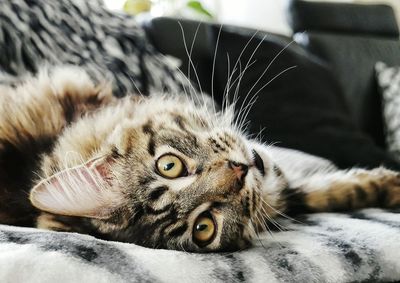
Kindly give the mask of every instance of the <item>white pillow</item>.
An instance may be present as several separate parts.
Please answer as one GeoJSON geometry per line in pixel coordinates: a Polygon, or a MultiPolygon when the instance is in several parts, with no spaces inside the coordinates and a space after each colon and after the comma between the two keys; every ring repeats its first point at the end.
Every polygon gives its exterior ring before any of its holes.
{"type": "Polygon", "coordinates": [[[400,66],[389,67],[389,66],[382,62],[378,62],[375,66],[376,76],[382,95],[382,102],[384,123],[386,142],[390,153],[400,161],[400,66]]]}

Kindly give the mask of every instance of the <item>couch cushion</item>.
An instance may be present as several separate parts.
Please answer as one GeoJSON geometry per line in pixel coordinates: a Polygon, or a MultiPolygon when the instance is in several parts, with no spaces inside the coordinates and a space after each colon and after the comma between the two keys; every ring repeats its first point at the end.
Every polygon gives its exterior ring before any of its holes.
{"type": "Polygon", "coordinates": [[[358,126],[366,133],[371,136],[378,145],[385,149],[385,141],[383,131],[383,127],[380,95],[377,90],[377,86],[374,73],[374,66],[376,62],[380,60],[392,64],[400,64],[400,42],[398,38],[394,39],[359,35],[354,35],[336,34],[317,32],[307,32],[309,33],[299,34],[295,37],[297,42],[301,43],[304,46],[311,52],[326,60],[339,80],[341,86],[344,90],[346,100],[351,110],[351,115],[354,122],[358,126]]]}
{"type": "MultiPolygon", "coordinates": [[[[248,114],[248,118],[252,121],[249,127],[251,133],[256,134],[265,126],[264,136],[268,143],[275,143],[279,146],[297,149],[330,159],[340,167],[345,168],[354,166],[369,167],[376,167],[382,164],[393,168],[400,169],[400,165],[383,150],[376,146],[370,138],[357,129],[349,117],[342,91],[331,72],[315,58],[296,48],[288,47],[279,39],[272,36],[263,39],[256,35],[251,41],[251,34],[247,35],[223,28],[221,32],[218,45],[216,66],[218,79],[227,81],[229,71],[233,73],[232,82],[238,77],[238,72],[233,72],[237,68],[245,69],[247,63],[250,59],[251,67],[230,88],[230,97],[235,92],[237,84],[240,80],[238,106],[248,104],[249,100],[244,101],[246,94],[250,92],[250,98],[259,90],[257,101],[252,107],[248,114]],[[263,72],[269,64],[268,70],[263,77],[263,72]],[[236,60],[241,63],[235,65],[236,60]],[[294,66],[297,68],[288,69],[294,66]]],[[[213,28],[214,40],[218,38],[219,28],[213,28]]]]}
{"type": "Polygon", "coordinates": [[[89,71],[96,78],[105,77],[114,81],[114,89],[116,94],[123,95],[126,91],[147,93],[153,91],[175,91],[180,90],[180,74],[168,65],[162,56],[153,49],[141,27],[137,25],[133,17],[122,14],[112,13],[102,7],[101,1],[95,0],[65,0],[61,1],[45,0],[15,0],[11,1],[0,1],[0,70],[16,77],[26,72],[36,72],[40,64],[67,64],[80,65],[89,71]]]}
{"type": "Polygon", "coordinates": [[[317,31],[332,32],[346,34],[365,34],[379,36],[399,37],[399,34],[395,14],[390,6],[382,4],[371,4],[367,5],[361,4],[329,2],[328,1],[322,2],[294,0],[290,0],[288,8],[290,16],[289,22],[294,32],[311,31],[317,31]]]}
{"type": "Polygon", "coordinates": [[[393,10],[390,6],[380,5],[370,5],[343,3],[314,2],[295,0],[291,0],[289,8],[289,17],[292,28],[296,32],[295,37],[297,42],[301,44],[308,50],[323,59],[328,63],[339,80],[349,107],[353,121],[365,133],[372,137],[375,143],[381,147],[386,149],[383,127],[380,96],[378,92],[374,75],[374,65],[379,60],[394,64],[400,64],[400,45],[398,28],[393,10]]]}

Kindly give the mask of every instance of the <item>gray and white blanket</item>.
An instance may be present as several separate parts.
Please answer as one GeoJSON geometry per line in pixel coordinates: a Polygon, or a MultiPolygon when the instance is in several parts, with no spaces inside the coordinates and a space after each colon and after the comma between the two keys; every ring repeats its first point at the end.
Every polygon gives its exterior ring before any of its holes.
{"type": "Polygon", "coordinates": [[[147,38],[145,31],[137,24],[134,18],[124,14],[113,13],[102,7],[102,0],[65,0],[61,1],[45,0],[0,0],[0,84],[14,84],[24,75],[29,72],[34,73],[44,64],[53,65],[73,65],[83,67],[94,79],[101,80],[106,79],[113,83],[113,93],[117,96],[122,96],[128,93],[135,93],[148,94],[152,92],[160,92],[173,93],[179,91],[186,90],[191,86],[186,78],[162,55],[156,51],[147,38]]]}
{"type": "Polygon", "coordinates": [[[259,240],[254,240],[254,248],[232,253],[208,254],[196,254],[174,251],[149,249],[131,244],[102,241],[89,236],[71,233],[48,232],[35,229],[0,226],[0,282],[161,282],[344,282],[387,282],[400,280],[400,211],[385,211],[378,209],[368,209],[349,214],[336,214],[322,213],[302,217],[299,222],[284,221],[285,231],[261,234],[259,240]]]}

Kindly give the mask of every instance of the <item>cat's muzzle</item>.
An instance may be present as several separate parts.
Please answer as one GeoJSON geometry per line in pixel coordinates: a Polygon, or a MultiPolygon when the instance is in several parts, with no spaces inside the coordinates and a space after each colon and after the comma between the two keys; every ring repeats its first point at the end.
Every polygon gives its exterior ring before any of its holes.
{"type": "Polygon", "coordinates": [[[236,176],[237,179],[235,181],[233,186],[235,190],[239,191],[240,190],[243,188],[245,180],[245,178],[248,172],[249,166],[242,163],[237,162],[233,161],[228,161],[228,165],[233,171],[236,176]]]}

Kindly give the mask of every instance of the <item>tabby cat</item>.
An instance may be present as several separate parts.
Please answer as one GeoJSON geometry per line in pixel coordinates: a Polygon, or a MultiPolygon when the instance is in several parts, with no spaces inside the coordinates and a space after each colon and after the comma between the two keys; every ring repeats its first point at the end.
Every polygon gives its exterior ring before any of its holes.
{"type": "Polygon", "coordinates": [[[72,67],[61,67],[42,71],[38,75],[12,87],[0,87],[0,223],[13,225],[30,226],[59,231],[70,231],[89,234],[104,239],[129,242],[149,247],[201,252],[238,250],[247,247],[256,233],[264,229],[266,224],[280,215],[294,213],[348,210],[371,206],[392,207],[400,205],[400,179],[398,173],[382,168],[372,170],[354,169],[343,171],[336,169],[329,161],[296,151],[264,145],[245,136],[234,122],[234,115],[230,108],[215,112],[206,99],[193,100],[181,95],[128,96],[121,99],[113,98],[109,84],[95,84],[83,70],[72,67]]]}

